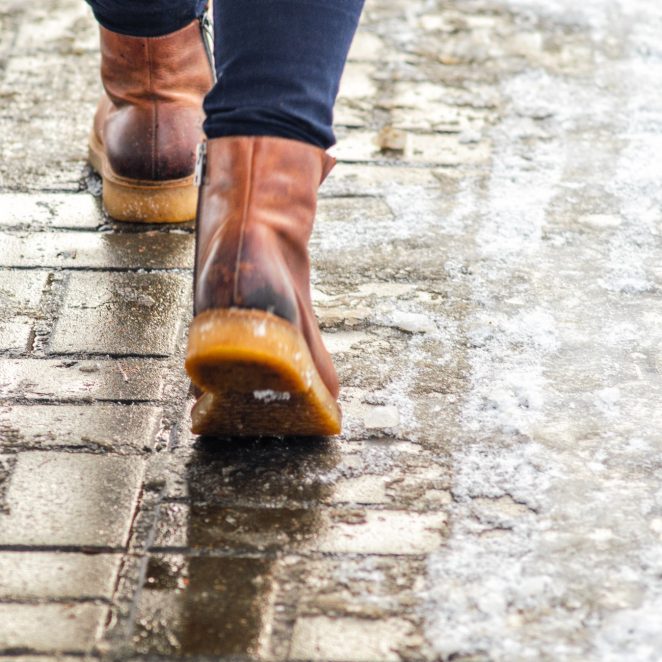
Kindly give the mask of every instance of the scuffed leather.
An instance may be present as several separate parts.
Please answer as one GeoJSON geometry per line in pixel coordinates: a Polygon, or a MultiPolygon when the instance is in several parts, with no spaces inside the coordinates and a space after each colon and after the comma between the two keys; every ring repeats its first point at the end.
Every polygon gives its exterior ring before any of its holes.
{"type": "Polygon", "coordinates": [[[233,307],[264,310],[288,320],[302,331],[321,377],[334,397],[338,397],[338,379],[331,359],[324,345],[313,310],[310,289],[310,266],[307,246],[312,231],[317,201],[317,189],[336,162],[321,149],[298,141],[271,137],[230,137],[210,140],[207,145],[207,164],[198,204],[195,294],[195,313],[233,307]]]}
{"type": "Polygon", "coordinates": [[[196,146],[203,139],[202,124],[204,117],[201,102],[212,85],[212,73],[202,38],[199,22],[195,20],[184,28],[165,36],[144,38],[121,35],[100,27],[101,53],[101,77],[105,92],[100,99],[94,123],[95,136],[103,146],[111,168],[115,174],[129,179],[159,181],[189,177],[194,171],[196,146]]]}

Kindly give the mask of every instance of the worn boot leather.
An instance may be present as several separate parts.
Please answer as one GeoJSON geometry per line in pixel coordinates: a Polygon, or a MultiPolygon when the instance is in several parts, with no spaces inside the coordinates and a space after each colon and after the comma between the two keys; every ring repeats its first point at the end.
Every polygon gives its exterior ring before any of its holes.
{"type": "Polygon", "coordinates": [[[333,400],[337,399],[339,390],[338,379],[330,356],[324,346],[311,302],[308,244],[316,211],[317,189],[336,162],[321,149],[299,141],[272,137],[230,137],[208,140],[206,163],[200,194],[197,223],[196,269],[194,303],[196,320],[206,311],[233,310],[265,311],[291,324],[304,338],[317,371],[333,400]]]}
{"type": "Polygon", "coordinates": [[[183,28],[165,36],[144,38],[118,34],[101,27],[101,76],[105,92],[99,102],[90,139],[90,159],[93,166],[102,175],[104,182],[104,199],[110,215],[120,220],[167,221],[191,220],[195,215],[197,192],[193,182],[196,146],[202,140],[203,98],[212,85],[212,70],[204,43],[200,22],[196,20],[183,28]]]}

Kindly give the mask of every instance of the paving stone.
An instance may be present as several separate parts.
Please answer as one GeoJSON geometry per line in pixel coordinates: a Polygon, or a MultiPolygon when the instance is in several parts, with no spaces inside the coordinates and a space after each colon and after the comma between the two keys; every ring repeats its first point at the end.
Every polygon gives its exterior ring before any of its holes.
{"type": "Polygon", "coordinates": [[[375,68],[375,64],[359,63],[355,63],[347,67],[341,81],[339,95],[342,99],[364,99],[373,97],[376,92],[376,86],[374,80],[375,68]]]}
{"type": "Polygon", "coordinates": [[[366,31],[360,30],[356,35],[351,47],[348,57],[349,65],[347,69],[353,68],[353,62],[360,61],[375,61],[381,64],[383,60],[382,50],[384,49],[384,43],[379,35],[366,31]]]}
{"type": "Polygon", "coordinates": [[[174,234],[153,231],[142,233],[99,233],[65,232],[34,233],[25,235],[0,233],[0,241],[4,247],[0,259],[0,266],[11,267],[57,267],[74,269],[91,268],[124,269],[186,269],[192,267],[193,236],[185,234],[174,234]]]}
{"type": "Polygon", "coordinates": [[[10,96],[12,102],[3,108],[3,114],[28,114],[32,118],[67,118],[71,113],[72,105],[82,111],[80,117],[84,117],[89,123],[86,128],[91,128],[92,114],[87,114],[85,110],[98,100],[100,89],[98,81],[98,72],[92,67],[87,66],[90,58],[79,53],[67,54],[50,53],[46,59],[41,53],[26,54],[17,53],[10,58],[7,65],[4,78],[0,83],[0,92],[10,96]]]}
{"type": "Polygon", "coordinates": [[[37,605],[19,604],[0,604],[0,652],[19,651],[30,651],[48,653],[60,651],[73,652],[89,652],[101,633],[103,622],[107,613],[107,607],[87,604],[82,605],[70,604],[37,605]]]}
{"type": "Polygon", "coordinates": [[[442,546],[446,532],[447,518],[444,513],[415,513],[404,511],[372,510],[362,510],[348,511],[338,510],[330,514],[324,514],[322,522],[318,524],[318,534],[311,543],[316,550],[324,552],[343,553],[406,554],[425,554],[438,550],[442,546]]]}
{"type": "Polygon", "coordinates": [[[137,652],[145,654],[175,654],[179,656],[207,655],[212,656],[249,656],[253,659],[260,657],[263,645],[261,638],[263,630],[267,628],[268,605],[272,588],[270,575],[271,561],[249,558],[189,558],[178,556],[157,556],[150,559],[138,613],[134,643],[137,652]]]}
{"type": "Polygon", "coordinates": [[[161,508],[165,511],[155,538],[155,549],[181,546],[185,549],[251,550],[272,551],[293,547],[298,548],[307,541],[314,539],[319,528],[319,515],[315,510],[302,508],[263,508],[229,507],[225,505],[206,504],[176,505],[161,508]]]}
{"type": "Polygon", "coordinates": [[[333,355],[340,354],[349,351],[373,340],[373,336],[363,331],[337,331],[333,332],[323,332],[323,337],[326,348],[333,355]]]}
{"type": "Polygon", "coordinates": [[[50,344],[50,352],[64,354],[82,353],[124,355],[167,356],[173,352],[185,306],[190,306],[191,277],[173,274],[73,273],[70,278],[61,315],[57,322],[50,344]]]}
{"type": "Polygon", "coordinates": [[[99,449],[110,451],[140,451],[153,446],[161,415],[160,408],[134,405],[58,405],[10,405],[0,406],[0,448],[8,449],[54,447],[60,446],[99,449]]]}
{"type": "Polygon", "coordinates": [[[411,81],[401,81],[389,88],[389,99],[380,101],[380,106],[390,109],[393,126],[405,129],[412,129],[461,132],[469,130],[478,130],[483,128],[487,122],[497,118],[493,108],[476,107],[468,104],[466,98],[458,97],[453,88],[430,81],[415,82],[411,81]]]}
{"type": "Polygon", "coordinates": [[[10,477],[5,502],[5,510],[0,512],[0,545],[9,546],[22,545],[121,547],[126,544],[143,471],[143,461],[134,457],[108,456],[34,451],[20,454],[10,477]]]}
{"type": "MultiPolygon", "coordinates": [[[[300,617],[318,616],[363,618],[381,620],[405,614],[414,616],[424,601],[420,591],[420,577],[425,571],[425,560],[400,556],[348,556],[339,555],[332,557],[287,557],[283,560],[278,583],[295,587],[297,612],[300,617]]],[[[285,604],[292,601],[293,592],[286,591],[277,597],[277,603],[285,604]]]]}
{"type": "MultiPolygon", "coordinates": [[[[77,193],[80,188],[80,180],[86,165],[87,155],[86,141],[90,126],[80,122],[80,112],[69,114],[69,118],[40,118],[36,121],[25,109],[41,103],[41,99],[20,100],[23,108],[12,108],[17,115],[11,118],[0,116],[0,153],[4,154],[0,166],[0,181],[3,189],[20,191],[49,189],[77,193]],[[31,147],[26,155],[26,145],[31,147]],[[53,136],[58,136],[58,141],[53,140],[53,136]]],[[[93,108],[90,104],[89,111],[90,122],[93,114],[93,108]]]]}
{"type": "Polygon", "coordinates": [[[111,599],[115,582],[115,578],[121,564],[121,555],[39,552],[0,552],[0,600],[9,601],[13,600],[76,599],[111,599]]]}
{"type": "MultiPolygon", "coordinates": [[[[424,554],[439,549],[445,538],[447,517],[443,512],[423,513],[382,510],[367,510],[359,506],[353,508],[317,509],[295,508],[257,508],[237,507],[209,504],[170,504],[162,507],[162,514],[154,544],[155,549],[174,548],[276,551],[288,549],[312,550],[337,553],[380,554],[424,554]]],[[[378,491],[376,497],[368,502],[381,502],[384,498],[378,491]]],[[[341,488],[339,499],[347,499],[341,488]]],[[[360,498],[356,491],[353,496],[360,498]]]]}
{"type": "Polygon", "coordinates": [[[334,487],[333,499],[335,503],[341,503],[346,502],[360,504],[388,504],[390,500],[386,493],[386,483],[387,479],[381,476],[376,476],[368,474],[351,478],[341,479],[337,481],[334,487]]]}
{"type": "Polygon", "coordinates": [[[364,422],[366,429],[386,429],[397,428],[400,422],[400,416],[397,408],[392,406],[372,406],[364,415],[364,422]]]}
{"type": "Polygon", "coordinates": [[[48,274],[44,272],[4,271],[0,270],[0,351],[9,351],[22,352],[27,351],[33,327],[33,317],[39,315],[39,304],[44,290],[47,284],[48,274]]]}
{"type": "Polygon", "coordinates": [[[486,142],[464,143],[457,134],[431,134],[407,133],[405,147],[402,154],[390,154],[386,152],[380,152],[378,133],[367,131],[353,131],[339,136],[337,144],[333,149],[333,153],[339,160],[347,162],[380,161],[403,159],[410,163],[420,163],[449,166],[471,165],[487,161],[490,155],[490,148],[486,142]]]}
{"type": "Polygon", "coordinates": [[[367,197],[345,197],[343,198],[324,198],[319,201],[317,209],[317,222],[325,224],[334,223],[348,223],[354,225],[359,225],[369,219],[381,218],[388,219],[393,219],[393,213],[383,198],[367,197]]]}
{"type": "Polygon", "coordinates": [[[101,209],[100,199],[86,193],[73,194],[69,193],[5,193],[0,195],[0,227],[12,227],[36,229],[56,228],[61,229],[96,229],[105,222],[101,209]]]}
{"type": "Polygon", "coordinates": [[[98,33],[89,17],[89,8],[84,4],[69,0],[55,2],[50,0],[35,6],[28,6],[16,38],[15,46],[16,50],[22,53],[33,51],[79,53],[84,50],[96,49],[98,42],[98,33]]]}
{"type": "Polygon", "coordinates": [[[371,620],[351,618],[332,618],[320,616],[299,619],[295,625],[289,659],[294,660],[322,660],[330,662],[361,662],[390,661],[399,662],[402,658],[398,651],[408,646],[410,637],[413,633],[413,627],[409,622],[399,619],[371,620]]]}
{"type": "Polygon", "coordinates": [[[24,318],[4,322],[0,322],[0,347],[3,351],[18,352],[24,352],[29,350],[30,340],[33,327],[32,321],[24,318]]]}
{"type": "MultiPolygon", "coordinates": [[[[152,549],[160,550],[167,549],[187,549],[189,546],[189,519],[190,505],[183,503],[170,503],[166,502],[161,504],[159,510],[159,518],[152,546],[152,549]]],[[[193,538],[195,541],[195,534],[193,538]]]]}
{"type": "Polygon", "coordinates": [[[128,358],[120,360],[91,360],[13,359],[0,360],[0,399],[55,400],[59,401],[76,400],[109,400],[152,401],[161,399],[167,365],[158,360],[128,358]]]}
{"type": "Polygon", "coordinates": [[[233,503],[254,505],[295,506],[308,502],[316,502],[331,494],[333,486],[332,482],[340,458],[333,442],[328,441],[312,444],[306,439],[268,440],[247,440],[241,444],[225,444],[212,441],[198,444],[195,451],[180,469],[181,480],[187,484],[191,501],[197,504],[233,503]]]}
{"type": "MultiPolygon", "coordinates": [[[[374,496],[367,503],[380,503],[385,489],[392,504],[406,503],[409,508],[423,499],[427,490],[448,490],[448,473],[441,459],[434,463],[422,458],[423,446],[414,443],[372,435],[369,440],[359,441],[353,436],[312,444],[305,440],[264,440],[260,442],[245,440],[239,444],[198,441],[194,452],[180,446],[175,453],[152,458],[150,464],[155,470],[154,478],[160,486],[165,481],[165,496],[169,499],[185,500],[200,505],[236,506],[262,508],[304,508],[321,504],[347,503],[349,491],[363,489],[374,496]],[[358,479],[366,477],[362,489],[358,479]],[[349,485],[356,479],[355,488],[349,485]]],[[[186,515],[176,529],[185,529],[186,515]]],[[[188,422],[184,419],[181,429],[188,429],[188,422]]]]}
{"type": "MultiPolygon", "coordinates": [[[[392,193],[394,189],[407,189],[408,195],[412,196],[414,191],[419,192],[429,188],[437,190],[440,186],[440,182],[433,169],[412,167],[405,164],[383,165],[371,164],[369,168],[352,162],[342,163],[336,165],[331,176],[327,178],[320,188],[320,204],[327,198],[331,197],[372,196],[383,196],[392,193]]],[[[444,172],[449,177],[458,176],[453,170],[444,172]]]]}
{"type": "Polygon", "coordinates": [[[367,102],[348,99],[343,99],[338,101],[334,110],[334,125],[338,127],[359,128],[369,122],[369,119],[372,114],[372,108],[367,102]]]}
{"type": "Polygon", "coordinates": [[[23,271],[11,271],[1,270],[0,275],[0,315],[5,318],[17,315],[33,316],[37,313],[42,294],[47,282],[48,274],[42,271],[27,272],[23,271]]]}

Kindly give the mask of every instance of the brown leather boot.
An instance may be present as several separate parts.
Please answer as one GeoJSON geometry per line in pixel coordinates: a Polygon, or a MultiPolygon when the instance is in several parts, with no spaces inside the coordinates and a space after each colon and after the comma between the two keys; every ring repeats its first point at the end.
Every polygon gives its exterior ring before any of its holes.
{"type": "Polygon", "coordinates": [[[197,145],[202,140],[203,98],[212,85],[212,70],[203,39],[201,22],[196,20],[183,28],[165,36],[144,38],[121,35],[101,27],[101,76],[105,92],[99,102],[89,143],[89,163],[103,178],[103,201],[108,214],[117,220],[151,222],[179,222],[192,220],[196,214],[197,190],[194,184],[195,154],[197,145]]]}
{"type": "Polygon", "coordinates": [[[298,141],[271,137],[232,137],[209,140],[198,208],[195,292],[195,316],[190,330],[186,368],[193,382],[203,393],[192,411],[193,431],[198,434],[239,436],[272,435],[328,435],[340,433],[341,415],[337,402],[338,381],[331,359],[325,348],[312,307],[307,244],[312,231],[318,187],[336,162],[321,149],[298,141]]]}

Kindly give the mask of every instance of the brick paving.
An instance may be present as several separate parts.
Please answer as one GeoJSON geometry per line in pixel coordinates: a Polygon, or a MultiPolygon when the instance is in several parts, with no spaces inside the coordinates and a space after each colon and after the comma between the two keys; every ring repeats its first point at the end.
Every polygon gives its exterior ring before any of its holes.
{"type": "Polygon", "coordinates": [[[655,28],[662,20],[652,1],[591,0],[584,9],[533,0],[369,0],[344,79],[336,116],[339,165],[323,187],[312,245],[316,310],[343,382],[344,433],[330,440],[197,441],[188,430],[192,397],[181,365],[191,305],[193,227],[168,228],[115,224],[100,212],[99,184],[86,168],[86,138],[99,90],[96,30],[83,0],[49,0],[35,5],[11,0],[0,8],[0,615],[0,654],[13,659],[235,659],[356,661],[389,660],[657,660],[660,651],[662,498],[659,488],[662,371],[659,166],[655,158],[661,118],[646,90],[662,82],[655,28]]]}

